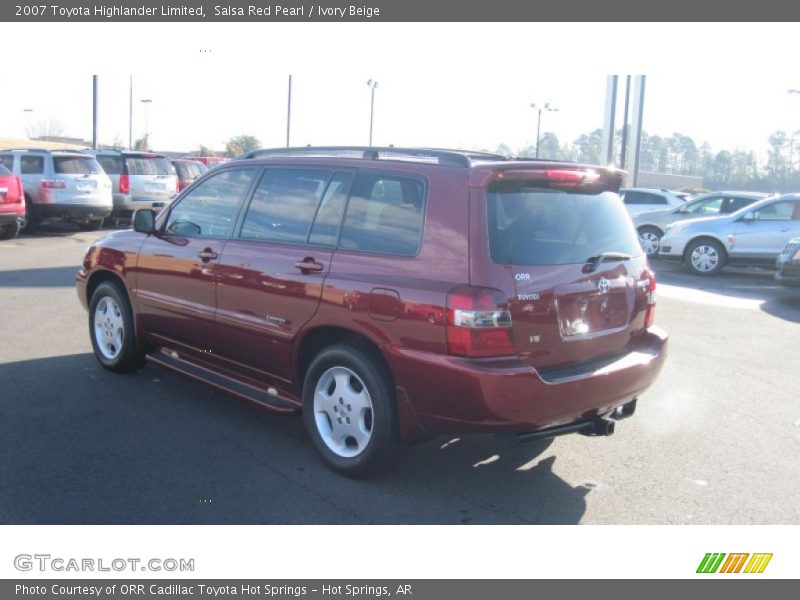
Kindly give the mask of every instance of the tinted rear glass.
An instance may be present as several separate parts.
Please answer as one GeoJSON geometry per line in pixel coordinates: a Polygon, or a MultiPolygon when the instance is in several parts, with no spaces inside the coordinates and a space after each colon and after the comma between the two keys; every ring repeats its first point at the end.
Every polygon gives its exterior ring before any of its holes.
{"type": "Polygon", "coordinates": [[[1,155],[0,158],[0,164],[9,169],[9,170],[13,169],[13,155],[1,155]]]}
{"type": "Polygon", "coordinates": [[[175,170],[169,160],[163,157],[126,157],[126,163],[129,175],[175,175],[175,170]]]}
{"type": "Polygon", "coordinates": [[[13,173],[2,164],[0,164],[0,176],[7,176],[12,174],[13,173]]]}
{"type": "Polygon", "coordinates": [[[53,157],[54,171],[60,174],[81,174],[100,173],[102,169],[98,162],[94,158],[84,157],[66,156],[68,157],[53,157]]]}
{"type": "Polygon", "coordinates": [[[490,254],[493,261],[500,264],[527,265],[550,265],[583,263],[589,258],[604,252],[620,252],[638,256],[641,251],[634,228],[623,204],[615,193],[605,192],[598,194],[578,194],[552,189],[530,188],[504,184],[487,191],[487,202],[490,254]]]}
{"type": "Polygon", "coordinates": [[[104,156],[100,155],[96,158],[106,173],[110,175],[115,175],[122,174],[123,170],[123,161],[121,157],[117,156],[104,156]]]}

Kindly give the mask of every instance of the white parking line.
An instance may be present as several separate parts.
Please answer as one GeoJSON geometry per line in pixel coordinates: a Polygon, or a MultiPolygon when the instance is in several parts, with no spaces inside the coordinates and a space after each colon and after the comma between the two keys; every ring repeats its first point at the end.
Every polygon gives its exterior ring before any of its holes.
{"type": "Polygon", "coordinates": [[[702,304],[735,308],[754,310],[759,310],[765,301],[762,299],[753,299],[733,297],[721,294],[665,284],[658,284],[657,289],[657,295],[666,298],[702,304]]]}

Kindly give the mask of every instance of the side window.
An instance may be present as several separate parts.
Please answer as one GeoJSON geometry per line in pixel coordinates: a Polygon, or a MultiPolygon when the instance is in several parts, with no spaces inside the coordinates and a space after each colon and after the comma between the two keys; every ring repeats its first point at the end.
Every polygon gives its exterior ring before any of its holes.
{"type": "Polygon", "coordinates": [[[121,157],[115,156],[109,156],[97,155],[97,160],[100,164],[105,172],[110,175],[115,174],[113,175],[121,174],[123,170],[123,162],[121,157]]]}
{"type": "Polygon", "coordinates": [[[165,229],[166,234],[190,237],[227,237],[230,233],[237,214],[239,204],[249,189],[256,172],[255,168],[227,170],[212,177],[183,197],[171,211],[165,229]]]}
{"type": "Polygon", "coordinates": [[[723,199],[722,197],[716,197],[698,203],[690,207],[689,212],[693,214],[708,215],[718,214],[722,205],[723,199]]]}
{"type": "Polygon", "coordinates": [[[409,177],[377,174],[359,173],[355,179],[343,225],[339,246],[344,249],[348,249],[413,256],[418,253],[421,242],[425,203],[425,185],[422,181],[409,177]]]}
{"type": "Polygon", "coordinates": [[[722,212],[731,213],[737,211],[742,208],[748,205],[753,203],[753,200],[744,198],[730,198],[728,207],[723,206],[722,212]]]}
{"type": "Polygon", "coordinates": [[[335,246],[338,239],[339,231],[353,176],[347,173],[337,173],[328,185],[316,215],[309,239],[309,243],[331,246],[335,246]]]}
{"type": "Polygon", "coordinates": [[[332,172],[325,170],[285,169],[267,169],[259,182],[249,206],[241,229],[240,238],[248,239],[290,243],[306,243],[320,201],[331,177],[332,172]]]}
{"type": "Polygon", "coordinates": [[[635,191],[626,191],[624,198],[624,203],[627,205],[649,205],[656,204],[667,205],[667,199],[663,196],[658,195],[645,192],[635,191]]]}
{"type": "Polygon", "coordinates": [[[22,174],[40,174],[44,172],[44,160],[43,156],[28,155],[24,156],[21,156],[20,169],[22,174]]]}
{"type": "Polygon", "coordinates": [[[754,215],[755,219],[759,220],[780,221],[785,221],[792,220],[792,216],[796,205],[796,203],[792,201],[785,201],[781,202],[776,202],[763,207],[755,212],[754,215]]]}
{"type": "Polygon", "coordinates": [[[0,155],[0,163],[10,171],[13,171],[13,155],[0,155]]]}

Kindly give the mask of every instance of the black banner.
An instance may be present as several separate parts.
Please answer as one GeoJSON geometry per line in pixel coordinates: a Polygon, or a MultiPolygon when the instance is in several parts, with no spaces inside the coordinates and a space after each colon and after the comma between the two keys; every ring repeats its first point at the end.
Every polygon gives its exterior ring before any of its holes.
{"type": "Polygon", "coordinates": [[[777,0],[764,0],[754,3],[677,0],[644,2],[640,0],[572,0],[568,2],[551,2],[526,0],[493,0],[489,2],[466,2],[462,0],[361,0],[352,3],[329,1],[322,3],[300,0],[285,0],[278,2],[251,0],[207,1],[141,0],[130,2],[119,0],[40,0],[40,2],[20,1],[0,5],[0,19],[4,21],[51,22],[296,22],[548,22],[562,21],[571,22],[695,21],[718,22],[755,21],[800,21],[800,4],[777,0]]]}
{"type": "Polygon", "coordinates": [[[765,579],[759,580],[738,578],[709,580],[567,580],[380,580],[184,580],[4,580],[0,582],[0,596],[5,600],[18,599],[41,600],[120,600],[134,598],[146,600],[219,600],[267,598],[271,600],[371,600],[387,598],[414,600],[488,600],[527,600],[544,597],[564,597],[571,598],[613,595],[620,600],[647,598],[651,600],[672,600],[676,597],[724,596],[728,600],[756,597],[762,598],[793,597],[791,590],[796,587],[794,581],[765,579]]]}

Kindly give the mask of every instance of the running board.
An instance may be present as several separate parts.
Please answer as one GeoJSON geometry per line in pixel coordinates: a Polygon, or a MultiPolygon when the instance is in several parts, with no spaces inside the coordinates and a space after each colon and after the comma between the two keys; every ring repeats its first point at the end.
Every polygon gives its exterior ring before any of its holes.
{"type": "Polygon", "coordinates": [[[279,395],[276,388],[262,389],[242,383],[232,378],[191,362],[180,357],[176,351],[162,348],[146,357],[150,362],[180,373],[219,389],[277,412],[288,413],[295,412],[301,407],[298,402],[279,395]]]}

